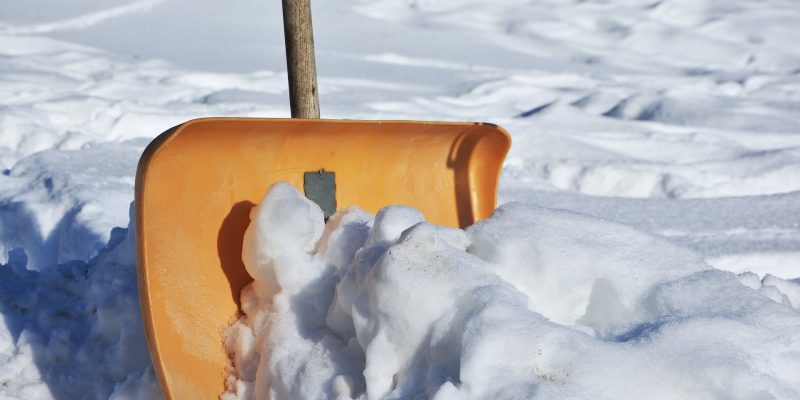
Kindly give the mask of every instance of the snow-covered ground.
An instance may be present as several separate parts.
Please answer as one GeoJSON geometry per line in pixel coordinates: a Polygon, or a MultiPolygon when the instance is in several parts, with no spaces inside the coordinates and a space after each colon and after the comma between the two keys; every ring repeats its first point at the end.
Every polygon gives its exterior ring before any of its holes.
{"type": "MultiPolygon", "coordinates": [[[[800,5],[794,0],[529,1],[525,0],[345,0],[313,3],[322,116],[329,118],[485,121],[500,124],[511,133],[514,144],[501,176],[500,201],[571,210],[604,220],[620,222],[693,252],[711,266],[736,272],[754,271],[765,285],[744,274],[741,279],[775,300],[791,303],[782,312],[798,306],[791,279],[800,278],[800,45],[800,5]]],[[[279,2],[256,0],[74,0],[6,0],[0,8],[0,265],[0,306],[5,328],[0,325],[0,397],[19,398],[149,398],[156,392],[139,322],[131,235],[126,233],[136,162],[148,140],[173,125],[198,116],[288,117],[288,100],[279,2]]],[[[572,320],[559,320],[543,309],[533,310],[563,325],[572,320]]],[[[644,258],[640,262],[662,265],[664,260],[644,258]]],[[[589,229],[589,222],[573,224],[576,230],[589,229]]]]}

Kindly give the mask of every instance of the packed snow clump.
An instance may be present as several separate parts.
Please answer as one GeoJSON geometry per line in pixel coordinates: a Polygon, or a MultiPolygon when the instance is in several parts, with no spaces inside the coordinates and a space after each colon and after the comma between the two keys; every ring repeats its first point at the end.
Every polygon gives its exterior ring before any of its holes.
{"type": "Polygon", "coordinates": [[[243,261],[255,281],[241,292],[243,317],[226,332],[226,346],[234,364],[223,399],[281,399],[520,398],[794,398],[800,396],[800,314],[797,308],[798,282],[725,272],[711,268],[694,253],[628,227],[571,212],[518,204],[502,205],[491,218],[465,230],[429,225],[418,210],[400,206],[385,207],[374,216],[354,207],[339,211],[326,225],[320,209],[287,184],[275,184],[252,213],[243,248],[243,261]]]}

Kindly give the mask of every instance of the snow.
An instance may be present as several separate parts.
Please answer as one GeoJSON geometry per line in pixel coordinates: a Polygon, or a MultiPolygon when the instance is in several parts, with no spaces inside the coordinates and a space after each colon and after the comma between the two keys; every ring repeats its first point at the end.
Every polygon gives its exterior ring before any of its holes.
{"type": "Polygon", "coordinates": [[[428,225],[418,211],[404,207],[388,206],[373,217],[356,208],[342,210],[325,226],[321,209],[286,183],[275,184],[252,214],[245,237],[243,259],[255,281],[242,292],[243,317],[228,330],[225,343],[236,367],[224,399],[273,398],[410,398],[457,399],[480,398],[593,398],[599,393],[605,398],[792,398],[800,393],[800,341],[795,332],[800,323],[797,300],[800,284],[769,275],[761,282],[753,272],[738,276],[711,268],[696,254],[634,229],[586,215],[516,203],[501,206],[492,217],[465,230],[428,225]]]}
{"type": "Polygon", "coordinates": [[[43,398],[93,398],[140,399],[157,398],[160,394],[146,346],[139,309],[135,269],[135,241],[131,224],[127,229],[120,228],[112,232],[112,240],[107,251],[103,251],[89,263],[77,260],[38,271],[26,268],[28,261],[23,250],[11,251],[9,264],[0,269],[0,306],[4,319],[4,329],[0,329],[0,387],[4,398],[34,399],[43,398]]]}
{"type": "MultiPolygon", "coordinates": [[[[485,121],[506,127],[515,142],[500,177],[499,203],[522,203],[503,207],[496,218],[466,234],[428,226],[395,247],[436,236],[456,249],[471,243],[468,251],[426,247],[418,253],[406,250],[407,262],[437,254],[490,268],[503,299],[484,294],[501,309],[514,311],[513,322],[489,311],[475,316],[469,332],[494,323],[514,326],[492,337],[476,333],[474,351],[475,363],[460,367],[469,379],[489,379],[479,360],[514,360],[500,344],[518,335],[542,338],[537,396],[574,397],[589,390],[604,397],[626,397],[651,387],[654,395],[708,389],[707,397],[798,397],[792,338],[777,340],[796,321],[800,252],[800,49],[794,43],[800,35],[800,9],[794,0],[531,1],[417,0],[346,0],[313,4],[322,116],[329,118],[485,121]],[[639,384],[600,378],[592,370],[615,371],[644,379],[639,384]],[[561,348],[577,348],[575,360],[550,353],[561,348]],[[545,282],[524,271],[536,267],[553,280],[545,282]],[[686,362],[699,353],[708,364],[686,362]],[[527,241],[507,235],[511,231],[530,236],[527,241]],[[633,320],[641,330],[617,324],[633,320]]],[[[139,322],[131,233],[127,232],[137,158],[151,138],[177,123],[203,116],[287,117],[289,111],[279,2],[204,0],[7,0],[0,11],[0,275],[0,398],[152,398],[156,389],[139,322]]],[[[320,243],[314,263],[344,272],[360,247],[384,248],[424,217],[408,209],[391,209],[375,218],[352,209],[338,217],[346,230],[276,221],[274,228],[320,243]]],[[[445,396],[525,394],[525,386],[468,388],[453,382],[422,385],[445,396]]],[[[352,363],[342,362],[340,376],[324,389],[355,396],[367,387],[352,363]]],[[[326,316],[322,321],[341,335],[351,335],[347,319],[326,316]]],[[[359,360],[366,343],[353,343],[338,354],[359,360]]],[[[426,368],[455,362],[444,356],[408,373],[425,374],[426,368]]],[[[374,379],[385,389],[386,375],[374,367],[374,379]]],[[[302,286],[308,276],[285,276],[296,285],[302,286]]],[[[470,287],[456,276],[444,285],[470,287]]],[[[257,346],[242,338],[242,355],[257,346]]],[[[388,329],[401,321],[373,319],[388,329]]],[[[275,242],[275,247],[253,251],[275,251],[292,244],[275,242]]],[[[429,376],[451,376],[446,368],[429,376]]]]}

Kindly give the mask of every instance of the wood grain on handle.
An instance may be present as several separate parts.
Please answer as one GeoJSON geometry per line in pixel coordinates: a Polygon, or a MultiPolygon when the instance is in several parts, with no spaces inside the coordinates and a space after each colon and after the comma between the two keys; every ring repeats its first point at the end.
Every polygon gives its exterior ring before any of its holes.
{"type": "Polygon", "coordinates": [[[283,8],[284,29],[290,97],[291,112],[292,118],[320,118],[317,87],[313,35],[310,0],[282,0],[283,8]]]}

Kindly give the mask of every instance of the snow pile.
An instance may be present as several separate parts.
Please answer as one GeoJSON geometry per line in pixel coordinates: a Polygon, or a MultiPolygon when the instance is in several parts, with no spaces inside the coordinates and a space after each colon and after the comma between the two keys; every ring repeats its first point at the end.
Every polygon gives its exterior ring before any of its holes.
{"type": "Polygon", "coordinates": [[[795,303],[800,283],[735,274],[712,269],[693,253],[633,229],[575,213],[518,204],[501,206],[492,218],[470,227],[467,231],[430,225],[417,210],[396,206],[384,208],[374,217],[354,207],[340,212],[325,226],[320,209],[287,184],[276,184],[251,214],[252,222],[245,235],[243,261],[255,281],[242,292],[243,318],[227,332],[226,344],[235,366],[224,398],[411,398],[417,396],[438,399],[487,398],[718,398],[797,397],[800,393],[800,314],[795,303]]]}
{"type": "Polygon", "coordinates": [[[128,229],[115,229],[107,249],[89,262],[74,261],[40,271],[29,270],[27,256],[21,248],[11,251],[9,264],[0,266],[0,308],[6,329],[0,329],[0,393],[4,398],[35,399],[47,398],[150,399],[161,397],[161,392],[153,372],[140,316],[135,268],[135,243],[132,219],[128,229]]]}
{"type": "Polygon", "coordinates": [[[134,185],[134,178],[131,174],[147,142],[139,140],[121,143],[88,145],[79,150],[50,150],[37,153],[25,158],[14,165],[3,178],[0,188],[0,262],[6,262],[7,253],[16,248],[24,249],[29,259],[28,265],[30,269],[45,269],[75,260],[89,261],[107,247],[113,227],[123,227],[128,223],[127,211],[131,201],[129,195],[134,185]]]}

